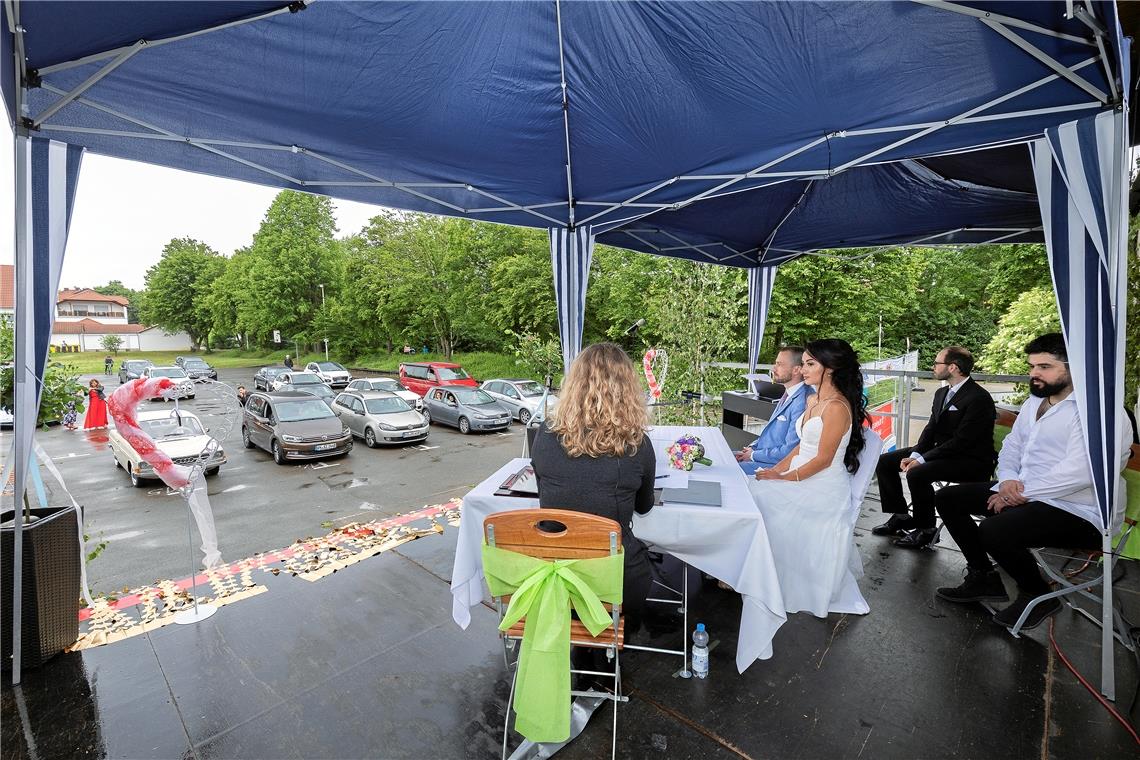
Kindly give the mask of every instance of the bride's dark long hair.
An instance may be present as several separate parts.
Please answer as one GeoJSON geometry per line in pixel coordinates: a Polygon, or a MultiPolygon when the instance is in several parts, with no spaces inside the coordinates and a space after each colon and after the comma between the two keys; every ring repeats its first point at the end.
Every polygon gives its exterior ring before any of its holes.
{"type": "Polygon", "coordinates": [[[831,379],[834,386],[850,405],[852,426],[850,439],[844,454],[844,464],[849,473],[856,473],[859,467],[859,456],[866,444],[862,426],[868,418],[863,390],[863,377],[857,355],[849,343],[841,339],[824,339],[808,342],[804,349],[824,367],[832,371],[831,379]]]}

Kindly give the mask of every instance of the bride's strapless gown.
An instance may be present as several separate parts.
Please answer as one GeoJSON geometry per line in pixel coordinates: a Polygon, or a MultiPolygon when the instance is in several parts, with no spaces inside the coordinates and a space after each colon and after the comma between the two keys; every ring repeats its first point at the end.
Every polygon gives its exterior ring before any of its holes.
{"type": "MultiPolygon", "coordinates": [[[[850,430],[842,438],[832,462],[825,470],[800,481],[766,480],[750,481],[750,490],[763,516],[787,613],[805,611],[824,618],[830,612],[866,614],[869,608],[858,589],[851,555],[854,551],[853,530],[856,513],[851,506],[851,476],[845,468],[843,458],[850,436],[850,430]]],[[[795,423],[801,439],[799,453],[792,459],[791,470],[816,457],[823,428],[822,418],[817,416],[805,421],[803,416],[795,423]]]]}

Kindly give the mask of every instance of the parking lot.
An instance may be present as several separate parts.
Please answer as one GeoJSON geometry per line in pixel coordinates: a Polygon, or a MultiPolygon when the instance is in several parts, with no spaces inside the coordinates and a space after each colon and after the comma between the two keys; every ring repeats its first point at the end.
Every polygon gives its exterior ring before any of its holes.
{"type": "MultiPolygon", "coordinates": [[[[326,533],[328,528],[356,520],[372,520],[458,497],[510,458],[522,455],[523,429],[516,423],[504,433],[462,435],[456,429],[432,424],[428,439],[421,445],[405,445],[368,449],[359,439],[349,455],[324,461],[276,465],[267,452],[242,447],[239,411],[235,402],[230,406],[205,383],[194,400],[181,402],[218,436],[227,426],[226,413],[232,427],[222,441],[228,460],[218,475],[207,480],[223,560],[234,560],[286,546],[300,538],[326,533]]],[[[37,438],[59,467],[73,495],[84,508],[89,536],[108,542],[102,554],[88,565],[90,582],[95,592],[111,593],[164,578],[189,576],[188,519],[183,500],[158,481],[148,481],[143,488],[133,488],[126,473],[116,467],[108,446],[108,430],[71,431],[55,426],[37,432],[37,438]]],[[[254,368],[219,370],[219,381],[234,387],[241,383],[251,390],[254,368]]],[[[118,378],[93,375],[104,381],[109,395],[118,385],[118,378]]],[[[164,402],[144,402],[139,409],[160,408],[164,402]]],[[[195,547],[195,562],[202,556],[195,547]]]]}

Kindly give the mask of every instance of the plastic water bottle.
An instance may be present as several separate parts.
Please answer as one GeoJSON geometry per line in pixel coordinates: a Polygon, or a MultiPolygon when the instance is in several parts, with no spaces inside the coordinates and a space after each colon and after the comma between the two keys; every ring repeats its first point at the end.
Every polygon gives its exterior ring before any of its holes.
{"type": "Polygon", "coordinates": [[[709,636],[703,623],[697,623],[696,628],[692,636],[693,645],[691,654],[692,672],[698,678],[703,679],[707,677],[709,666],[709,652],[708,648],[709,636]]]}

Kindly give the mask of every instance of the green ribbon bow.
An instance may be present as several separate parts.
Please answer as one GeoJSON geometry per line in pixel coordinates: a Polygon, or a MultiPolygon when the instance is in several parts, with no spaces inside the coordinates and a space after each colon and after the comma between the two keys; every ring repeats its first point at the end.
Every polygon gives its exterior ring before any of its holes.
{"type": "Polygon", "coordinates": [[[601,603],[621,604],[624,563],[623,553],[598,558],[548,561],[483,544],[482,550],[483,570],[492,596],[513,595],[499,629],[504,632],[525,616],[526,621],[518,665],[515,705],[517,731],[533,742],[563,742],[570,736],[570,610],[572,605],[581,621],[594,637],[612,625],[612,616],[601,603]]]}

